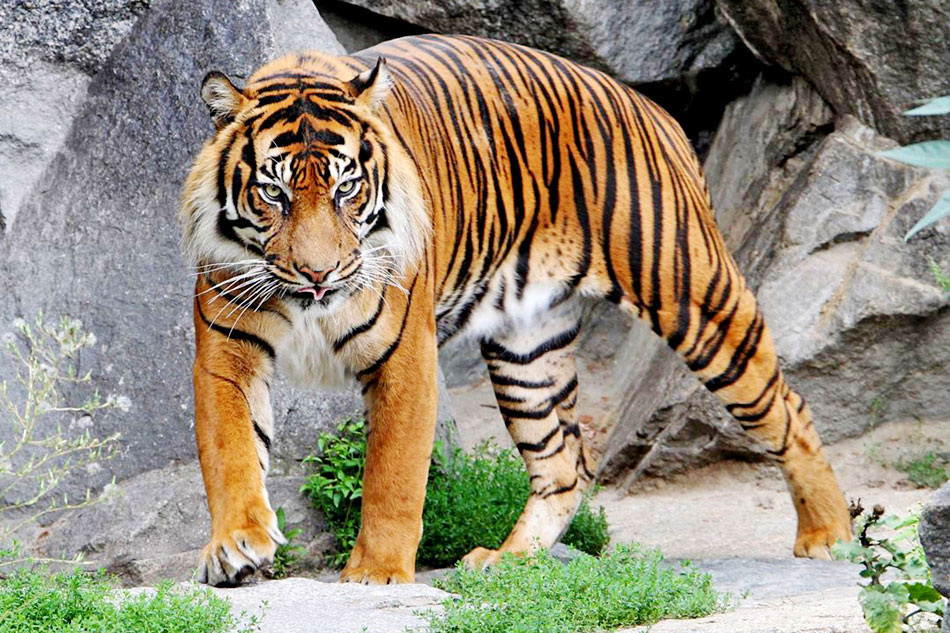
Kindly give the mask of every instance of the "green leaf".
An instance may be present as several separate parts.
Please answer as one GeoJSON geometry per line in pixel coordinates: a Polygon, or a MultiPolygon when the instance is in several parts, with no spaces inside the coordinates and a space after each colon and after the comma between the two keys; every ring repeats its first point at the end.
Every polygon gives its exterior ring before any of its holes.
{"type": "Polygon", "coordinates": [[[836,559],[842,559],[854,561],[868,554],[869,550],[863,547],[857,540],[847,542],[838,542],[832,545],[831,552],[836,559]]]}
{"type": "Polygon", "coordinates": [[[877,590],[868,589],[861,592],[859,599],[866,621],[874,633],[902,633],[902,623],[900,606],[893,595],[877,590]]]}
{"type": "Polygon", "coordinates": [[[935,140],[918,143],[878,152],[877,155],[912,165],[930,168],[950,169],[950,140],[935,140]]]}
{"type": "Polygon", "coordinates": [[[902,114],[908,116],[926,116],[950,114],[950,95],[938,97],[926,101],[921,105],[912,109],[903,112],[902,114]]]}
{"type": "Polygon", "coordinates": [[[934,587],[928,584],[920,583],[911,583],[906,585],[910,602],[920,603],[923,602],[938,602],[942,601],[942,596],[934,587]]]}
{"type": "Polygon", "coordinates": [[[905,242],[915,235],[916,233],[950,214],[950,191],[946,191],[925,216],[912,227],[904,237],[905,242]]]}

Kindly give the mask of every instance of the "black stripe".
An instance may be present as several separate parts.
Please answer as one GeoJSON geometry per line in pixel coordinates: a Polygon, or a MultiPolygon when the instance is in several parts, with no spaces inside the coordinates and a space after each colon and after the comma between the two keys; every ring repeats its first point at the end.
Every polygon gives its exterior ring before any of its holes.
{"type": "Polygon", "coordinates": [[[393,342],[377,360],[368,367],[356,373],[358,379],[375,373],[392,355],[400,344],[408,319],[411,308],[414,287],[418,278],[418,274],[413,280],[409,290],[407,303],[400,329],[396,338],[393,342]]]}
{"type": "Polygon", "coordinates": [[[551,387],[556,383],[552,380],[548,379],[541,381],[529,381],[516,378],[499,374],[491,373],[491,379],[492,385],[505,386],[515,386],[528,389],[545,388],[551,387]]]}
{"type": "Polygon", "coordinates": [[[373,327],[381,314],[385,303],[385,293],[381,293],[379,303],[375,312],[368,320],[350,330],[335,342],[333,346],[334,352],[338,352],[344,345],[357,336],[367,331],[373,327]]]}
{"type": "Polygon", "coordinates": [[[269,455],[271,451],[271,438],[268,436],[266,434],[256,421],[252,419],[253,428],[257,436],[264,445],[266,450],[269,455]]]}
{"type": "Polygon", "coordinates": [[[482,345],[482,352],[486,359],[515,364],[526,365],[533,362],[545,354],[568,346],[575,340],[580,331],[580,323],[577,323],[572,329],[561,333],[544,342],[527,354],[519,354],[508,350],[493,340],[483,340],[482,345]]]}
{"type": "Polygon", "coordinates": [[[229,328],[213,323],[207,319],[200,305],[200,301],[196,299],[195,304],[197,312],[204,323],[212,330],[221,334],[230,340],[232,339],[243,342],[249,343],[258,347],[267,354],[270,359],[274,360],[276,356],[273,347],[265,340],[255,335],[249,333],[242,330],[229,328]]]}
{"type": "Polygon", "coordinates": [[[553,428],[542,440],[536,443],[524,442],[518,442],[516,445],[517,449],[522,452],[528,451],[533,452],[538,452],[542,451],[553,437],[560,432],[560,426],[558,425],[553,428]]]}

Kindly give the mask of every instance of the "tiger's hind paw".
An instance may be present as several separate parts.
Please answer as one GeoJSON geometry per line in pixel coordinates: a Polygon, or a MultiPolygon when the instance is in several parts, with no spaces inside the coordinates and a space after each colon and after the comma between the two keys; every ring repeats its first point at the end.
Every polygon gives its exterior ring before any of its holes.
{"type": "Polygon", "coordinates": [[[211,542],[200,553],[196,581],[219,587],[237,586],[259,568],[272,562],[278,545],[286,544],[287,540],[276,526],[276,517],[272,527],[267,528],[255,525],[233,530],[225,535],[212,538],[211,542]]]}
{"type": "Polygon", "coordinates": [[[798,533],[793,553],[797,557],[809,558],[821,560],[832,560],[831,546],[839,540],[848,541],[852,538],[850,526],[846,527],[817,529],[798,533]]]}
{"type": "Polygon", "coordinates": [[[497,564],[501,559],[503,553],[499,550],[495,550],[482,547],[477,547],[463,557],[462,560],[467,569],[476,570],[482,570],[497,564]]]}

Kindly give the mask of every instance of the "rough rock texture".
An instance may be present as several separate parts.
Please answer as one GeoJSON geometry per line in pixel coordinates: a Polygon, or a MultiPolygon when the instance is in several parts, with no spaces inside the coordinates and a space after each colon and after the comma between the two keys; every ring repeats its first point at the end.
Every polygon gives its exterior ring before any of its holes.
{"type": "Polygon", "coordinates": [[[932,497],[925,506],[921,516],[919,531],[919,535],[931,568],[934,587],[946,597],[950,597],[950,484],[945,484],[932,497]]]}
{"type": "Polygon", "coordinates": [[[716,19],[712,2],[705,0],[683,0],[652,5],[618,2],[580,2],[576,0],[453,0],[449,2],[426,0],[348,0],[348,2],[382,15],[407,21],[437,32],[470,34],[506,40],[561,54],[573,60],[603,68],[624,81],[635,83],[649,83],[676,78],[685,73],[693,73],[719,65],[737,46],[736,35],[716,19]]]}
{"type": "MultiPolygon", "coordinates": [[[[81,317],[100,342],[83,357],[83,367],[101,377],[98,384],[102,393],[123,393],[133,400],[130,414],[104,417],[97,433],[122,432],[123,454],[98,473],[66,487],[65,492],[81,494],[87,485],[102,486],[115,474],[119,479],[194,456],[190,373],[193,354],[189,271],[183,265],[179,249],[180,231],[176,219],[180,187],[191,157],[213,129],[197,91],[202,77],[211,69],[221,69],[240,81],[262,62],[282,52],[307,47],[338,53],[343,51],[308,0],[228,2],[211,0],[200,2],[155,2],[94,78],[62,148],[45,173],[42,181],[0,242],[0,323],[7,324],[17,315],[31,316],[41,307],[49,315],[68,314],[81,317]]],[[[362,409],[355,391],[336,394],[292,392],[279,384],[274,406],[277,423],[276,456],[290,461],[306,454],[318,431],[340,417],[362,409]]],[[[0,361],[0,379],[8,376],[9,366],[0,361]]]]}
{"type": "MultiPolygon", "coordinates": [[[[196,568],[198,553],[210,536],[210,519],[200,471],[196,462],[183,465],[174,464],[147,472],[107,488],[100,503],[57,520],[38,539],[35,546],[44,555],[60,557],[78,554],[115,574],[127,585],[150,584],[164,579],[189,580],[196,568]]],[[[307,547],[307,552],[298,555],[301,570],[321,567],[324,553],[332,544],[332,537],[324,531],[323,519],[299,491],[303,477],[268,477],[268,493],[273,508],[284,508],[287,530],[297,528],[303,530],[293,543],[307,547]]]]}
{"type": "Polygon", "coordinates": [[[142,0],[98,0],[90,2],[59,2],[50,0],[0,2],[0,81],[6,87],[0,96],[0,171],[4,176],[0,184],[0,234],[11,224],[22,202],[62,143],[78,106],[84,97],[91,75],[97,72],[114,47],[128,32],[148,3],[142,0]]]}
{"type": "Polygon", "coordinates": [[[716,0],[723,16],[732,24],[749,47],[760,57],[808,79],[839,114],[852,114],[877,130],[902,142],[949,135],[950,123],[946,117],[901,117],[899,113],[913,105],[916,99],[946,95],[949,87],[945,67],[950,55],[950,6],[943,0],[916,0],[912,2],[885,2],[866,0],[844,3],[824,0],[716,0]]]}
{"type": "Polygon", "coordinates": [[[336,36],[341,45],[349,52],[355,52],[395,38],[428,32],[427,28],[392,17],[378,14],[358,6],[337,0],[313,0],[321,16],[336,36]]]}
{"type": "MultiPolygon", "coordinates": [[[[345,3],[318,1],[318,6],[328,5],[342,15],[347,12],[338,8],[347,4],[442,33],[460,33],[504,40],[549,51],[604,71],[636,87],[674,113],[701,152],[706,149],[726,102],[746,91],[760,64],[716,14],[713,0],[682,0],[654,3],[612,1],[594,2],[575,0],[453,0],[446,2],[427,0],[349,0],[345,3]]],[[[378,20],[371,15],[350,17],[350,22],[375,24],[378,20]]]]}
{"type": "MultiPolygon", "coordinates": [[[[873,153],[895,144],[849,117],[838,119],[836,131],[819,142],[830,121],[829,111],[801,79],[785,86],[762,81],[749,96],[730,106],[706,164],[720,226],[757,293],[791,383],[810,401],[823,439],[832,441],[861,433],[876,421],[948,415],[950,408],[944,396],[950,383],[943,368],[950,359],[950,314],[945,294],[937,287],[929,270],[929,260],[943,261],[948,247],[947,223],[929,230],[905,245],[901,237],[950,183],[945,176],[875,157],[873,153]]],[[[620,422],[608,444],[605,475],[631,484],[644,473],[660,474],[725,457],[757,458],[761,452],[671,352],[638,326],[618,354],[619,382],[622,400],[620,422]]]]}
{"type": "Polygon", "coordinates": [[[425,621],[420,612],[440,609],[441,602],[452,595],[445,592],[422,584],[407,584],[382,586],[330,583],[301,578],[290,578],[230,589],[212,589],[218,596],[230,600],[235,615],[245,612],[247,616],[263,616],[256,631],[260,633],[401,633],[426,630],[425,621]]]}

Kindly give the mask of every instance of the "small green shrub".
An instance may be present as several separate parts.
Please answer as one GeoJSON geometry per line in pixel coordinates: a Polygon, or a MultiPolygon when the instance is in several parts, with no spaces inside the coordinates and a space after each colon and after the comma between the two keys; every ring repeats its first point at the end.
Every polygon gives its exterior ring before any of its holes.
{"type": "Polygon", "coordinates": [[[595,494],[596,489],[589,489],[572,522],[562,539],[562,542],[590,555],[598,556],[605,551],[610,541],[608,525],[605,511],[602,506],[598,507],[596,514],[592,509],[589,502],[590,498],[595,494]]]}
{"type": "Polygon", "coordinates": [[[897,468],[906,474],[909,481],[919,488],[938,488],[950,479],[950,471],[945,462],[934,453],[930,452],[925,455],[912,459],[902,458],[896,463],[897,468]]]}
{"type": "Polygon", "coordinates": [[[358,535],[361,516],[362,483],[366,452],[365,421],[347,419],[337,427],[338,434],[324,433],[317,440],[318,455],[305,457],[304,463],[310,465],[315,471],[306,478],[301,490],[324,516],[329,529],[337,541],[337,551],[328,556],[327,563],[332,567],[343,567],[358,535]]]}
{"type": "Polygon", "coordinates": [[[39,570],[19,569],[0,581],[0,633],[29,633],[42,631],[46,633],[228,633],[235,631],[250,632],[257,623],[256,617],[245,623],[240,622],[231,615],[229,603],[206,589],[185,589],[166,583],[158,586],[156,591],[134,595],[118,591],[115,585],[101,572],[91,575],[77,570],[50,575],[39,570]]]}
{"type": "Polygon", "coordinates": [[[863,508],[858,505],[852,507],[852,515],[855,519],[855,539],[847,543],[840,542],[831,547],[834,557],[860,564],[863,568],[859,575],[869,581],[861,587],[859,598],[865,619],[874,633],[902,633],[921,630],[921,625],[932,625],[932,630],[939,630],[943,611],[943,598],[932,585],[931,573],[918,537],[919,514],[904,518],[893,515],[884,516],[884,508],[875,505],[871,513],[863,513],[863,508]],[[883,577],[886,572],[890,578],[885,585],[883,577]]]}
{"type": "Polygon", "coordinates": [[[582,633],[652,623],[664,618],[695,618],[722,611],[731,606],[732,597],[714,591],[710,575],[695,570],[687,563],[676,569],[665,563],[659,551],[644,552],[637,545],[621,546],[599,558],[583,555],[563,564],[542,551],[528,558],[505,556],[499,564],[486,572],[468,571],[459,566],[436,585],[460,597],[444,601],[444,615],[432,614],[428,616],[431,633],[582,633]]]}
{"type": "Polygon", "coordinates": [[[449,452],[440,445],[436,447],[430,471],[423,517],[423,534],[417,557],[420,563],[436,567],[450,566],[474,548],[480,546],[491,548],[499,547],[515,523],[530,492],[528,480],[522,461],[510,451],[494,451],[485,443],[476,448],[474,453],[466,454],[459,449],[449,452]]]}
{"type": "MultiPolygon", "coordinates": [[[[450,451],[437,444],[430,470],[423,516],[424,531],[417,558],[424,565],[439,567],[452,565],[476,546],[498,548],[514,525],[529,496],[529,480],[521,459],[511,451],[494,449],[484,444],[468,455],[459,449],[450,451]]],[[[323,433],[318,441],[319,455],[304,459],[314,470],[301,489],[326,517],[328,527],[337,539],[338,551],[327,559],[331,566],[343,566],[359,530],[365,442],[363,421],[346,420],[338,428],[339,435],[323,433]]],[[[562,541],[592,555],[600,554],[610,542],[604,509],[593,513],[586,495],[575,518],[562,541]]]]}
{"type": "Polygon", "coordinates": [[[294,539],[303,531],[298,528],[287,530],[285,513],[283,507],[278,507],[275,512],[278,524],[278,529],[284,536],[287,542],[277,547],[268,575],[271,579],[280,579],[289,575],[296,567],[298,563],[298,555],[307,550],[303,546],[293,543],[294,539]]]}

